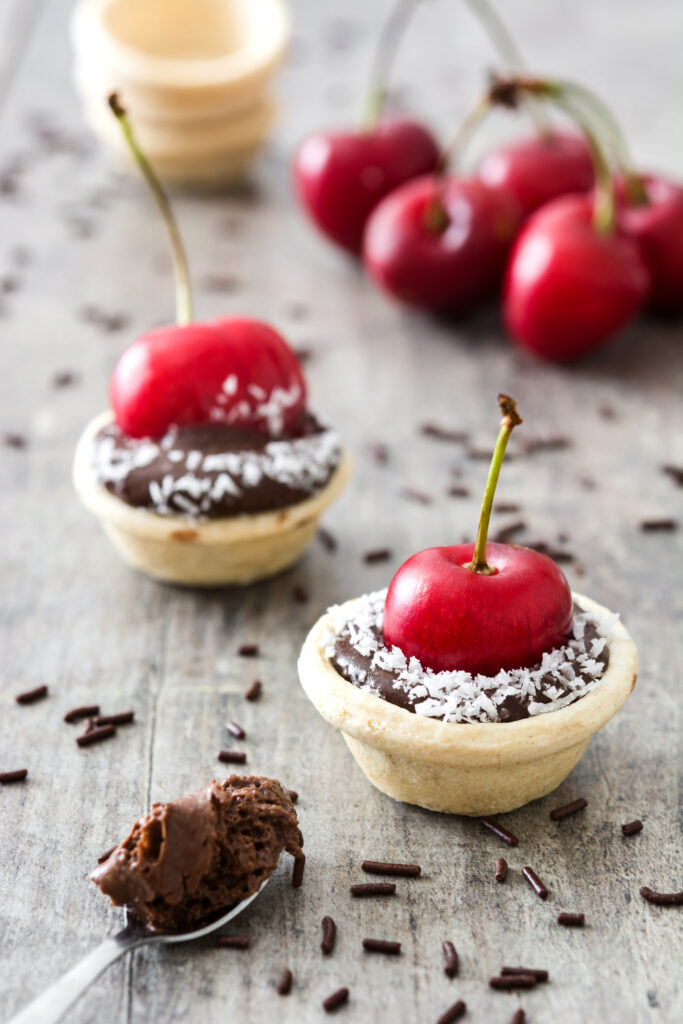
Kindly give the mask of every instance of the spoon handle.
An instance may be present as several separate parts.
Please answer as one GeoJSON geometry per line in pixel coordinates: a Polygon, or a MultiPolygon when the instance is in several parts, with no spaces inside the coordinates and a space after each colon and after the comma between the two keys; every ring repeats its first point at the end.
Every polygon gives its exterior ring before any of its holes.
{"type": "Polygon", "coordinates": [[[8,1024],[56,1024],[67,1010],[112,962],[140,943],[141,937],[128,928],[124,928],[120,933],[104,941],[88,954],[75,966],[15,1016],[8,1024]]]}

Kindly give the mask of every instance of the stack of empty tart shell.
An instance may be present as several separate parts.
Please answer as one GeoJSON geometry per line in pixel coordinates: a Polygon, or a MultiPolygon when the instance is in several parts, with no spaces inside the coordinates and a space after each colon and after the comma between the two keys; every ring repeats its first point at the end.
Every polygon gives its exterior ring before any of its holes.
{"type": "Polygon", "coordinates": [[[221,185],[241,178],[261,149],[274,119],[275,105],[270,95],[270,82],[284,55],[290,35],[290,19],[282,0],[80,0],[73,13],[72,32],[75,52],[74,77],[84,104],[85,118],[96,135],[125,163],[130,160],[118,129],[107,109],[106,95],[116,90],[134,119],[139,142],[160,175],[168,182],[189,185],[221,185]]]}

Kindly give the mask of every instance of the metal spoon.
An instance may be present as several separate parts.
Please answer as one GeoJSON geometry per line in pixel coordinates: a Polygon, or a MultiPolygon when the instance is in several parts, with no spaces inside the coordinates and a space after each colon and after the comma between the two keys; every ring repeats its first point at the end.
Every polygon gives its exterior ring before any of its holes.
{"type": "Polygon", "coordinates": [[[130,915],[126,914],[126,925],[119,933],[105,940],[75,966],[14,1017],[8,1024],[56,1024],[67,1010],[101,974],[110,964],[129,951],[141,946],[154,943],[171,944],[198,939],[215,931],[239,915],[262,891],[269,880],[268,877],[256,892],[232,908],[221,917],[202,927],[192,931],[178,934],[166,934],[153,931],[130,915]]]}

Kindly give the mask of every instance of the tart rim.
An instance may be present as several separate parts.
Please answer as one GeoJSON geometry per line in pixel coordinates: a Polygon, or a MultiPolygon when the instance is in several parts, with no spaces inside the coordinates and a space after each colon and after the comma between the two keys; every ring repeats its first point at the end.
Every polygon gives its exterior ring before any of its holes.
{"type": "MultiPolygon", "coordinates": [[[[612,636],[608,638],[609,664],[596,688],[564,708],[511,722],[469,723],[447,722],[410,712],[369,691],[359,689],[340,674],[325,655],[324,651],[330,631],[334,632],[332,615],[326,612],[313,626],[304,642],[298,663],[300,681],[309,699],[328,722],[352,737],[395,756],[436,764],[491,765],[505,761],[523,762],[537,759],[553,752],[563,750],[585,740],[605,724],[623,705],[634,688],[638,670],[637,650],[629,633],[620,621],[614,626],[612,636]]],[[[573,599],[580,608],[610,614],[607,609],[584,595],[573,593],[573,599]]],[[[359,599],[355,598],[341,605],[346,609],[359,599]]]]}
{"type": "Polygon", "coordinates": [[[148,508],[130,505],[112,493],[97,478],[91,463],[91,444],[97,433],[114,419],[112,411],[107,409],[89,421],[77,442],[73,463],[72,477],[75,490],[85,506],[98,517],[112,523],[122,530],[152,539],[166,541],[170,539],[208,545],[231,543],[279,532],[285,526],[289,529],[317,517],[342,491],[351,475],[352,460],[348,449],[343,445],[340,460],[327,482],[309,498],[269,511],[216,517],[211,519],[195,520],[183,515],[162,515],[148,508]]]}

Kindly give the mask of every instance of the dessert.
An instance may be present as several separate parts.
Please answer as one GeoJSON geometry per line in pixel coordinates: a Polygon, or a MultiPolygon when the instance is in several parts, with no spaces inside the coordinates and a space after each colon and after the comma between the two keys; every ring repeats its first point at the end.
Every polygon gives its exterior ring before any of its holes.
{"type": "Polygon", "coordinates": [[[304,689],[323,717],[342,731],[346,743],[368,778],[382,791],[398,799],[445,812],[482,815],[511,810],[554,789],[577,763],[591,736],[619,710],[634,687],[638,667],[635,645],[616,615],[581,594],[572,594],[560,568],[544,554],[514,545],[486,543],[496,483],[510,432],[521,422],[513,400],[501,394],[502,425],[491,464],[476,544],[429,549],[410,558],[398,571],[388,590],[366,595],[329,610],[313,627],[300,654],[299,675],[304,689]]]}
{"type": "Polygon", "coordinates": [[[265,323],[240,317],[208,323],[193,323],[187,267],[178,231],[165,196],[132,135],[125,113],[114,95],[109,101],[160,207],[170,233],[175,256],[178,325],[154,329],[138,338],[120,357],[109,384],[112,411],[101,414],[87,426],[76,449],[73,484],[85,505],[99,517],[108,535],[128,563],[160,579],[194,585],[246,583],[275,574],[295,562],[315,532],[322,510],[339,495],[350,474],[350,461],[336,434],[307,410],[305,381],[297,358],[282,337],[265,323]]]}
{"type": "Polygon", "coordinates": [[[275,870],[283,850],[301,860],[303,842],[292,800],[279,782],[265,778],[232,775],[220,783],[214,780],[198,791],[168,803],[154,803],[150,812],[137,821],[129,834],[92,873],[91,878],[116,906],[125,906],[151,928],[165,932],[182,931],[198,926],[208,916],[252,896],[275,870]]]}

